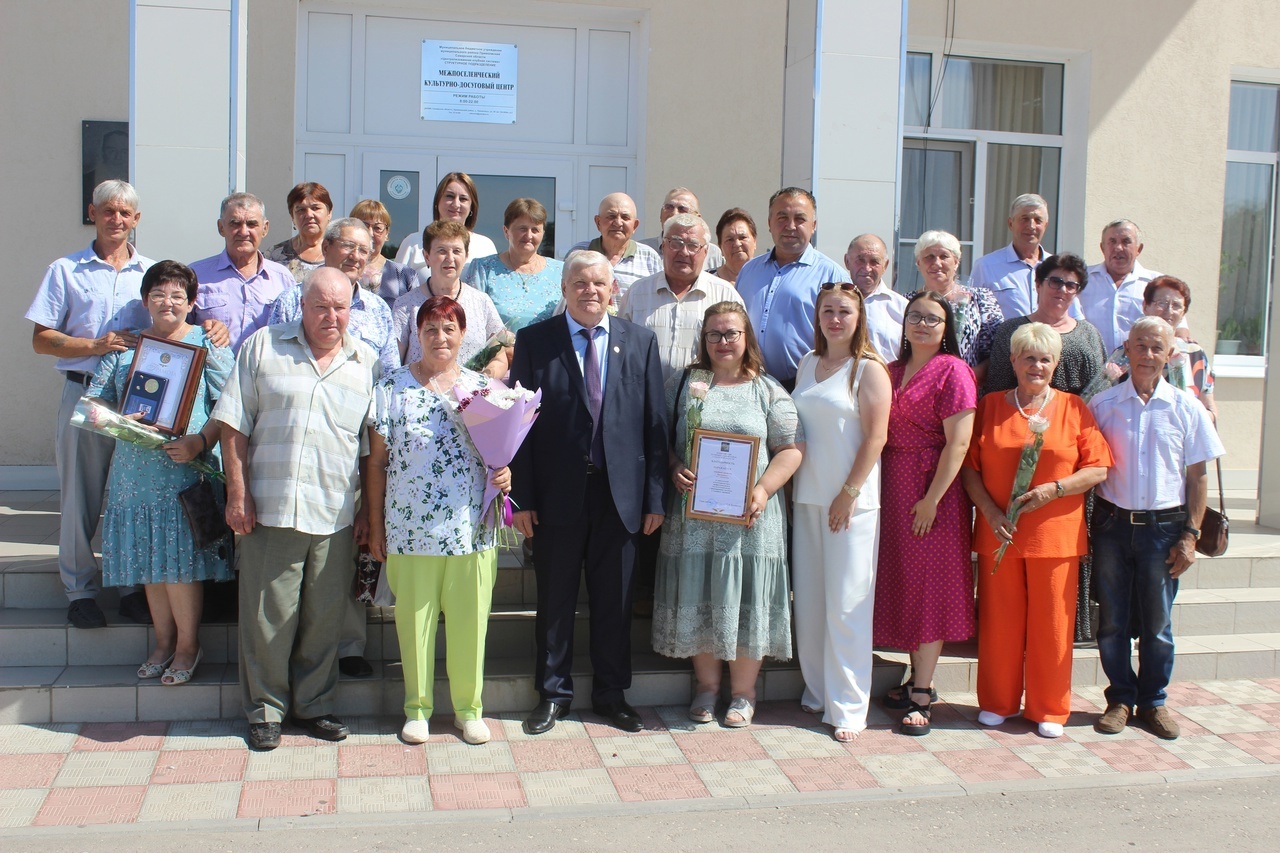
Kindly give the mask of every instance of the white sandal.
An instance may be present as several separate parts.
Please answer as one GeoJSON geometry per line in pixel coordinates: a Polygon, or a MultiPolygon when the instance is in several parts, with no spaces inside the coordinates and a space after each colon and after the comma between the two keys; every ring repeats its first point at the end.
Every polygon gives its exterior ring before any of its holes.
{"type": "Polygon", "coordinates": [[[173,660],[175,655],[171,654],[167,659],[159,663],[153,663],[145,662],[137,669],[137,677],[140,679],[151,679],[161,677],[167,670],[169,665],[173,660]]]}
{"type": "Polygon", "coordinates": [[[751,724],[754,714],[755,706],[753,701],[743,697],[736,697],[731,702],[727,711],[724,723],[727,727],[737,728],[746,727],[751,724]],[[736,714],[739,719],[736,720],[730,718],[736,714]]]}
{"type": "Polygon", "coordinates": [[[715,717],[715,709],[719,691],[698,692],[694,697],[688,711],[689,719],[700,724],[713,721],[715,717]]]}
{"type": "Polygon", "coordinates": [[[166,669],[161,679],[162,686],[176,686],[189,682],[202,658],[202,649],[200,649],[190,667],[182,670],[177,670],[170,668],[166,669]]]}

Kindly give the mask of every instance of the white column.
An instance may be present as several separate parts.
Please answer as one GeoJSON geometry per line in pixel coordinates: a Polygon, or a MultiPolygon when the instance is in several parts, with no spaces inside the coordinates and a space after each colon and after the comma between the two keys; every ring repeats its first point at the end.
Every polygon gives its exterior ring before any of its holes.
{"type": "Polygon", "coordinates": [[[902,23],[906,0],[792,0],[789,7],[787,63],[784,90],[783,184],[811,188],[818,201],[817,248],[839,261],[852,237],[865,232],[877,233],[891,248],[894,244],[898,160],[901,146],[899,128],[902,23]]]}
{"type": "Polygon", "coordinates": [[[171,258],[186,263],[215,253],[223,245],[215,230],[219,203],[232,187],[242,187],[244,170],[244,60],[246,0],[134,0],[132,80],[131,84],[133,165],[131,173],[140,196],[143,215],[138,230],[139,249],[155,259],[171,258]],[[238,54],[233,60],[232,11],[237,14],[238,54]],[[237,97],[233,100],[233,79],[237,97]]]}

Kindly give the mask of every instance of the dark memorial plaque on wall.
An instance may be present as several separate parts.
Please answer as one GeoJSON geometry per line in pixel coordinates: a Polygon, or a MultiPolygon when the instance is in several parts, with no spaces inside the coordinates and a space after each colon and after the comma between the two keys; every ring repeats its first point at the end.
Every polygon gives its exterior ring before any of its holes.
{"type": "Polygon", "coordinates": [[[97,185],[106,180],[112,179],[129,180],[129,126],[127,121],[82,121],[82,200],[81,211],[83,224],[91,224],[88,214],[88,207],[92,200],[92,194],[97,185]]]}

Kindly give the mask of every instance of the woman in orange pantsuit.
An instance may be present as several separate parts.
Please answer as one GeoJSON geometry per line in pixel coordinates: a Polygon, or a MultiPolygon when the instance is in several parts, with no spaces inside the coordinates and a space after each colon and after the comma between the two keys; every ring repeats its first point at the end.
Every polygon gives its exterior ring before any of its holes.
{"type": "Polygon", "coordinates": [[[960,477],[978,512],[972,544],[978,555],[978,697],[981,725],[996,726],[1023,708],[1024,718],[1037,723],[1041,737],[1059,737],[1070,712],[1073,637],[1079,557],[1087,552],[1083,494],[1105,478],[1113,456],[1086,405],[1079,397],[1052,389],[1049,385],[1061,353],[1061,336],[1048,325],[1033,322],[1016,330],[1011,341],[1011,360],[1019,385],[1012,391],[987,395],[978,403],[972,439],[960,477]],[[1022,509],[1014,523],[1006,513],[1021,458],[1038,430],[1044,441],[1028,490],[1017,499],[1022,509]],[[1009,545],[997,567],[995,556],[1003,543],[1009,545]]]}

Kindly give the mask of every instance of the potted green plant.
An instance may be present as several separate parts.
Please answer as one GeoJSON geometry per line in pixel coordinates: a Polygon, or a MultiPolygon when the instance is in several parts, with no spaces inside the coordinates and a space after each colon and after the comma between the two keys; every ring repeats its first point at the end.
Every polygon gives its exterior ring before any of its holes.
{"type": "Polygon", "coordinates": [[[1218,338],[1215,352],[1222,355],[1234,355],[1239,354],[1242,340],[1242,331],[1240,323],[1233,317],[1229,317],[1223,322],[1218,331],[1218,338]]]}

